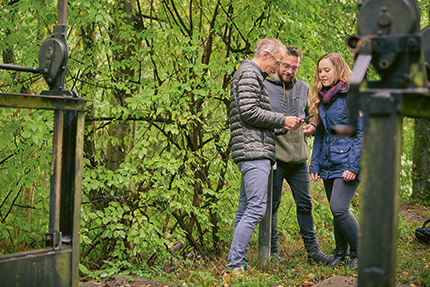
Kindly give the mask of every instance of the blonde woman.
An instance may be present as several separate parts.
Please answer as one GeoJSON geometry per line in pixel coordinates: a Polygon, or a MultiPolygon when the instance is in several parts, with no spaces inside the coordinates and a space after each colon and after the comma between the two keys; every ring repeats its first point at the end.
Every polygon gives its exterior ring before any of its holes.
{"type": "Polygon", "coordinates": [[[349,79],[351,71],[344,59],[338,53],[330,53],[323,56],[318,60],[315,75],[312,83],[310,113],[315,115],[313,123],[317,125],[315,133],[310,169],[310,175],[313,181],[323,180],[325,190],[333,217],[334,233],[336,246],[334,259],[331,265],[346,264],[352,268],[356,268],[358,264],[357,247],[359,225],[355,217],[349,210],[350,205],[359,185],[359,179],[361,148],[361,120],[359,116],[358,131],[355,137],[339,138],[328,133],[333,126],[347,124],[347,118],[348,112],[346,99],[349,88],[349,79]]]}

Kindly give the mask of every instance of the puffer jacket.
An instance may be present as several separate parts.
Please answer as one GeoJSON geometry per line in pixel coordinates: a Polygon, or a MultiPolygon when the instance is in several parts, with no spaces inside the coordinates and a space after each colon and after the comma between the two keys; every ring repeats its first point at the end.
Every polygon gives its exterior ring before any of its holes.
{"type": "Polygon", "coordinates": [[[251,60],[243,60],[241,65],[235,73],[232,80],[231,86],[229,110],[232,147],[232,158],[236,162],[260,159],[270,159],[273,164],[276,160],[275,153],[275,138],[274,129],[283,127],[285,123],[285,116],[280,113],[276,113],[272,112],[270,103],[266,88],[264,84],[264,78],[267,74],[262,71],[256,63],[251,60]]]}
{"type": "MultiPolygon", "coordinates": [[[[280,112],[286,116],[296,116],[300,118],[307,116],[308,104],[309,85],[303,81],[299,80],[295,78],[291,81],[287,83],[281,82],[275,75],[271,75],[266,78],[265,83],[269,96],[273,112],[280,112]]],[[[288,131],[287,133],[276,136],[276,159],[285,163],[291,163],[295,164],[304,162],[308,160],[310,155],[309,147],[301,127],[293,131],[288,131]]]]}
{"type": "Polygon", "coordinates": [[[331,135],[329,131],[334,125],[346,125],[348,112],[346,102],[347,91],[343,91],[334,96],[330,103],[325,105],[321,102],[318,109],[319,117],[319,123],[316,129],[315,134],[311,159],[310,173],[317,173],[324,179],[341,178],[344,171],[348,170],[357,174],[357,179],[359,179],[361,152],[362,118],[360,115],[358,118],[358,127],[357,134],[353,137],[349,137],[341,138],[331,135]]]}

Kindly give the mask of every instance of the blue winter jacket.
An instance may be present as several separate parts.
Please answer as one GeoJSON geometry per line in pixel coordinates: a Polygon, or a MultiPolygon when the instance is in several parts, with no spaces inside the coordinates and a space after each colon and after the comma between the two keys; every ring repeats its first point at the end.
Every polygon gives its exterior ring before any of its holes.
{"type": "Polygon", "coordinates": [[[318,108],[319,122],[316,128],[311,158],[310,173],[318,173],[322,179],[341,178],[344,171],[348,170],[357,174],[357,178],[359,178],[361,151],[362,121],[362,117],[358,116],[358,127],[357,134],[353,137],[347,137],[341,138],[333,136],[329,132],[332,127],[336,125],[346,125],[348,113],[346,103],[347,90],[339,93],[333,97],[332,101],[328,104],[320,103],[318,108]]]}

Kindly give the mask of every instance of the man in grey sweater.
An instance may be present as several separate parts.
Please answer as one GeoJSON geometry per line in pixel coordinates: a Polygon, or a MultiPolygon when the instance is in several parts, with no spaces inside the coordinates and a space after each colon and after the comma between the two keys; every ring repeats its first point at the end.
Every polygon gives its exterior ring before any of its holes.
{"type": "MultiPolygon", "coordinates": [[[[276,167],[273,178],[272,225],[271,250],[271,255],[276,259],[280,259],[278,243],[278,210],[281,202],[283,182],[284,178],[291,188],[292,194],[296,204],[297,216],[301,234],[307,253],[308,260],[328,265],[332,261],[332,257],[325,254],[319,248],[319,244],[314,232],[314,224],[312,210],[313,206],[310,191],[310,179],[307,160],[308,160],[310,153],[308,145],[304,136],[311,136],[315,130],[315,125],[309,124],[303,127],[293,131],[289,131],[285,134],[276,136],[276,167]]],[[[276,73],[266,78],[265,83],[269,96],[273,112],[281,113],[286,116],[296,116],[302,119],[307,116],[309,87],[307,83],[298,79],[296,75],[300,67],[302,56],[301,52],[298,47],[292,46],[286,46],[286,54],[281,64],[276,73]]]]}
{"type": "Polygon", "coordinates": [[[254,230],[265,214],[266,207],[268,179],[271,167],[275,162],[275,129],[294,130],[301,126],[301,120],[295,116],[286,116],[279,112],[272,112],[268,95],[264,82],[264,78],[276,71],[285,55],[285,46],[278,40],[271,38],[261,40],[256,44],[252,61],[244,59],[232,78],[229,111],[232,148],[232,157],[241,172],[241,182],[239,203],[233,226],[233,237],[227,261],[226,272],[241,272],[247,269],[247,246],[254,230]]]}

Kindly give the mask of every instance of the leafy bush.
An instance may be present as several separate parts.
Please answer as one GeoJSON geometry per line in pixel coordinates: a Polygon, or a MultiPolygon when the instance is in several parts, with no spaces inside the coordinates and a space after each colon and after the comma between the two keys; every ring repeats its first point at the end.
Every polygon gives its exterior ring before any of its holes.
{"type": "Polygon", "coordinates": [[[1,143],[0,155],[1,163],[0,181],[2,182],[2,189],[0,193],[0,219],[2,223],[0,227],[0,253],[4,254],[44,247],[44,235],[48,228],[49,200],[49,176],[50,172],[52,131],[52,113],[37,111],[2,109],[0,137],[1,143]]]}

